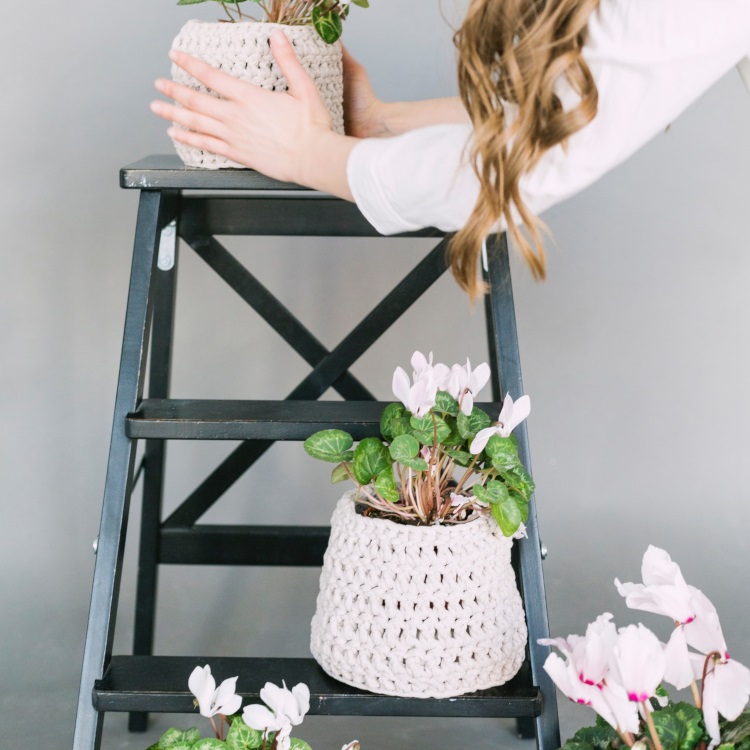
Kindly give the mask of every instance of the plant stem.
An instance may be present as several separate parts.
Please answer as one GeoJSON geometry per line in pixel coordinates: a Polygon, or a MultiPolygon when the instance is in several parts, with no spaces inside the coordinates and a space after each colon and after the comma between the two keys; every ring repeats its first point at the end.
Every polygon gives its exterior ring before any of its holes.
{"type": "Polygon", "coordinates": [[[220,739],[220,734],[216,726],[213,716],[210,716],[209,719],[217,739],[220,739]]]}
{"type": "Polygon", "coordinates": [[[694,679],[691,683],[691,688],[696,708],[702,709],[702,697],[697,684],[694,679]]]}
{"type": "Polygon", "coordinates": [[[634,739],[631,733],[626,733],[620,730],[621,729],[616,729],[617,734],[619,735],[622,740],[628,747],[632,747],[634,743],[634,739]]]}
{"type": "Polygon", "coordinates": [[[464,474],[459,481],[455,490],[453,491],[457,494],[460,494],[460,491],[465,483],[474,472],[474,467],[478,459],[480,454],[476,454],[467,468],[464,474]]]}
{"type": "Polygon", "coordinates": [[[655,750],[663,750],[663,749],[656,730],[648,703],[650,702],[647,700],[641,702],[649,731],[655,750]]]}

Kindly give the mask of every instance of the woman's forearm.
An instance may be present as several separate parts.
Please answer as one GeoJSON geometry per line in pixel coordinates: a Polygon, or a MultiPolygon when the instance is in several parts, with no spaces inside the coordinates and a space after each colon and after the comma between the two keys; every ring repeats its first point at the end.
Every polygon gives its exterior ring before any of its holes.
{"type": "Polygon", "coordinates": [[[420,101],[380,103],[373,120],[372,127],[369,137],[384,137],[402,134],[417,129],[433,125],[470,123],[469,117],[461,101],[457,96],[450,98],[439,98],[420,101]]]}

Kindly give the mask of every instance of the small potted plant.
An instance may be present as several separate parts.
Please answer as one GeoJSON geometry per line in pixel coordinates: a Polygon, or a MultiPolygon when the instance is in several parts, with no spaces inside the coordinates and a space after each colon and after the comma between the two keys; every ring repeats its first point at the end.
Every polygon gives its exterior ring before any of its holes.
{"type": "MultiPolygon", "coordinates": [[[[242,699],[236,692],[237,677],[227,678],[217,687],[209,665],[196,667],[188,678],[188,687],[194,697],[194,703],[201,715],[210,721],[214,737],[203,738],[199,729],[193,727],[186,730],[171,727],[147,750],[311,750],[310,745],[303,740],[291,736],[292,728],[301,724],[310,707],[310,691],[304,683],[297,684],[290,691],[283,682],[281,687],[269,682],[259,691],[263,704],[246,705],[240,715],[242,699]]],[[[341,750],[359,750],[359,742],[355,740],[344,745],[341,750]]]]}
{"type": "Polygon", "coordinates": [[[555,647],[561,654],[551,653],[543,666],[559,689],[574,702],[590,706],[598,714],[596,724],[580,730],[563,746],[563,750],[666,750],[747,750],[750,746],[750,713],[746,708],[750,693],[750,670],[730,657],[715,607],[701,591],[685,582],[679,567],[664,550],[650,546],[644,555],[642,565],[642,583],[614,583],[630,608],[667,616],[675,626],[667,643],[662,643],[652,631],[640,624],[617,629],[610,613],[604,613],[587,627],[585,635],[540,640],[541,644],[555,647]],[[693,701],[673,701],[663,686],[664,681],[679,690],[690,688],[693,701]]]}
{"type": "MultiPolygon", "coordinates": [[[[204,2],[219,2],[226,17],[216,22],[190,20],[184,25],[173,42],[172,49],[183,51],[236,77],[273,91],[287,90],[287,83],[270,51],[269,38],[280,27],[294,46],[302,67],[312,76],[331,115],[334,129],[343,135],[343,75],[341,46],[339,39],[352,5],[368,7],[368,0],[239,0],[232,2],[217,0],[179,0],[177,5],[192,5],[204,2]]],[[[178,155],[187,166],[213,169],[243,166],[223,157],[173,141],[178,155]]],[[[174,64],[171,76],[177,82],[205,92],[205,87],[174,64]]]]}
{"type": "Polygon", "coordinates": [[[357,488],[343,495],[333,515],[311,635],[311,652],[326,672],[345,683],[383,694],[418,697],[449,697],[502,684],[518,672],[524,656],[527,629],[510,559],[512,537],[522,534],[534,483],[519,459],[513,428],[527,417],[531,405],[526,395],[514,402],[508,395],[496,422],[474,404],[474,398],[491,376],[488,365],[433,365],[431,359],[416,351],[412,359],[413,379],[400,367],[394,372],[393,391],[400,401],[386,406],[380,422],[381,438],[367,437],[355,446],[351,435],[340,430],[324,430],[309,437],[304,447],[312,457],[334,463],[332,482],[351,480],[357,488]]]}

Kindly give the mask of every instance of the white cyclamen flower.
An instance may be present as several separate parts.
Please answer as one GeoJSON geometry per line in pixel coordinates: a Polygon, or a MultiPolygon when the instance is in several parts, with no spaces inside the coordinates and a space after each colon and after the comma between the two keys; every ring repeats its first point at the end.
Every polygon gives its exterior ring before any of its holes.
{"type": "Polygon", "coordinates": [[[282,740],[288,737],[291,730],[291,726],[300,724],[309,709],[310,692],[306,685],[302,683],[297,684],[292,690],[287,689],[284,682],[282,688],[269,682],[260,690],[260,697],[266,705],[255,704],[245,707],[243,714],[243,719],[248,726],[259,731],[280,733],[282,740]]]}
{"type": "Polygon", "coordinates": [[[479,431],[471,443],[470,450],[471,454],[478,454],[483,450],[492,436],[508,437],[514,428],[527,418],[530,412],[530,398],[526,394],[514,402],[511,396],[507,394],[497,421],[494,425],[479,431]]]}
{"type": "Polygon", "coordinates": [[[441,389],[447,391],[460,405],[461,411],[468,417],[472,411],[475,397],[488,382],[491,372],[488,363],[481,363],[473,372],[468,357],[465,368],[455,363],[443,383],[441,389]]]}
{"type": "Polygon", "coordinates": [[[706,728],[711,738],[711,748],[720,743],[719,713],[730,721],[737,719],[742,712],[750,697],[750,670],[735,660],[731,659],[728,653],[724,653],[722,658],[717,658],[714,662],[713,668],[707,673],[703,689],[703,715],[706,728]]]}
{"type": "Polygon", "coordinates": [[[617,642],[613,650],[613,661],[608,683],[612,681],[618,682],[625,690],[630,701],[641,703],[653,697],[664,676],[666,664],[663,648],[656,636],[645,626],[640,624],[627,626],[619,631],[617,642]]]}
{"type": "Polygon", "coordinates": [[[231,715],[237,712],[241,705],[241,697],[235,694],[237,677],[229,678],[223,681],[217,690],[209,665],[202,667],[196,667],[191,674],[188,681],[188,686],[198,703],[200,714],[208,719],[216,714],[225,715],[231,715]]]}
{"type": "Polygon", "coordinates": [[[392,382],[392,389],[394,394],[408,410],[418,418],[424,417],[435,404],[436,397],[440,382],[446,375],[437,368],[444,368],[447,374],[447,367],[443,365],[431,366],[432,353],[429,361],[419,352],[415,352],[412,358],[412,365],[415,369],[413,375],[413,384],[409,381],[409,376],[403,368],[399,367],[395,370],[392,382]]]}

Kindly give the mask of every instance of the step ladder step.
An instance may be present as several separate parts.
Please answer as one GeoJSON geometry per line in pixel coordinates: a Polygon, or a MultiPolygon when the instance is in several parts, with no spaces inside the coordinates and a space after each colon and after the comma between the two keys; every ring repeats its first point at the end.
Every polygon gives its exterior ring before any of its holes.
{"type": "MultiPolygon", "coordinates": [[[[216,440],[303,440],[319,430],[333,428],[345,430],[357,440],[370,436],[378,436],[381,413],[390,402],[368,401],[297,401],[146,399],[135,412],[128,415],[126,422],[126,434],[132,438],[216,440]]],[[[494,418],[500,411],[501,404],[483,403],[477,405],[494,418]]]]}
{"type": "Polygon", "coordinates": [[[313,659],[293,658],[258,658],[159,656],[113,656],[102,680],[96,681],[93,692],[93,703],[97,711],[176,713],[191,713],[196,711],[192,696],[187,687],[188,678],[195,666],[209,664],[218,683],[225,678],[237,675],[239,691],[243,698],[243,705],[260,701],[259,692],[266,681],[281,685],[283,679],[289,687],[303,681],[311,691],[310,714],[331,715],[418,716],[508,718],[532,717],[541,714],[542,701],[539,689],[532,686],[527,665],[506,685],[454,698],[444,699],[402,698],[378,695],[347,686],[328,676],[313,659]]]}
{"type": "Polygon", "coordinates": [[[166,564],[280,566],[321,566],[330,534],[330,527],[312,526],[256,526],[199,524],[189,527],[163,526],[160,532],[159,563],[166,564]]]}

